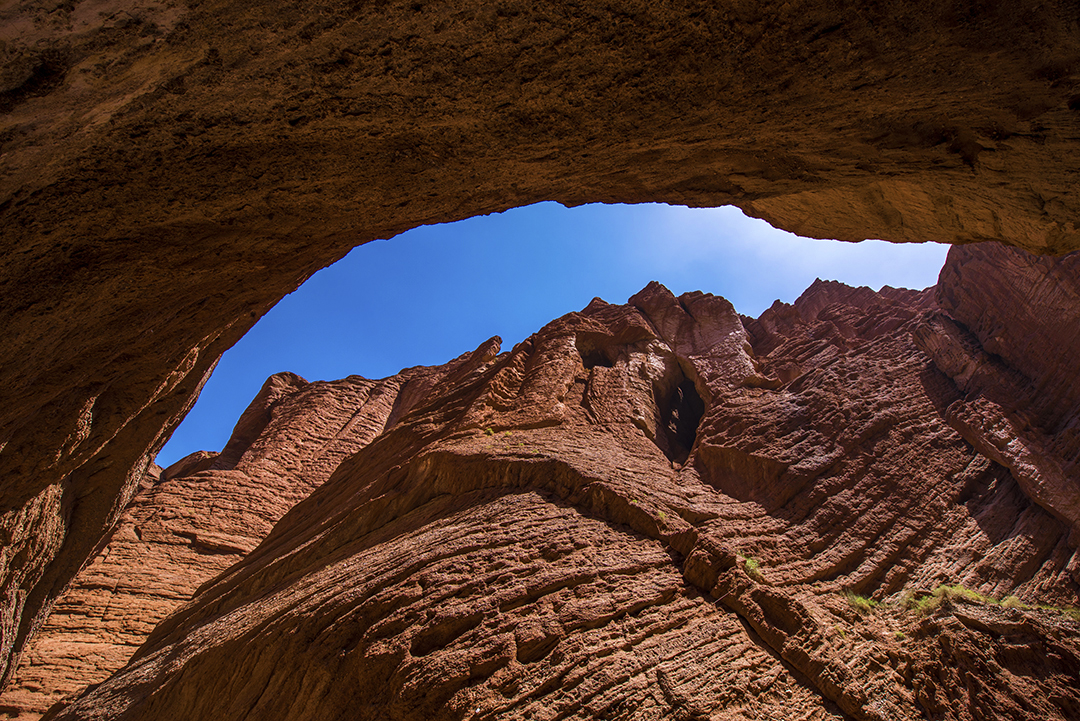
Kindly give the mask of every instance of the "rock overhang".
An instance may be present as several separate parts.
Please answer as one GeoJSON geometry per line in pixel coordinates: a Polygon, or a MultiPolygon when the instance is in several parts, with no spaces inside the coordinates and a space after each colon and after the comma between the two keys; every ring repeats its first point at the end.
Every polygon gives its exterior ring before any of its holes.
{"type": "Polygon", "coordinates": [[[973,10],[967,2],[865,6],[842,13],[815,1],[703,7],[552,5],[530,9],[511,3],[480,11],[471,4],[390,3],[361,12],[350,3],[246,8],[223,2],[188,5],[115,1],[100,15],[81,3],[56,10],[32,3],[8,11],[0,125],[0,217],[6,262],[0,281],[7,340],[0,364],[7,395],[0,423],[5,528],[28,562],[6,568],[8,607],[0,651],[18,649],[57,593],[112,526],[155,452],[185,413],[217,358],[282,295],[356,244],[416,226],[553,198],[567,203],[658,200],[696,205],[735,204],[782,227],[814,236],[965,242],[996,239],[1045,253],[1061,253],[1077,246],[1075,158],[1078,31],[1074,4],[1022,2],[973,10]]]}

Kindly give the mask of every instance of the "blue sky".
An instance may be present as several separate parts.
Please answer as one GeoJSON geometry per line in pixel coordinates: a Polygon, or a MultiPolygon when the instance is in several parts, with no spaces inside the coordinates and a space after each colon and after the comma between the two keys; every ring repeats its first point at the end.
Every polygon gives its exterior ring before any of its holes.
{"type": "Polygon", "coordinates": [[[505,351],[558,316],[585,307],[594,296],[620,304],[655,278],[677,294],[696,289],[728,298],[741,313],[756,317],[776,299],[792,303],[817,277],[879,289],[883,284],[920,289],[935,283],[948,247],[934,244],[847,243],[805,239],[774,228],[731,207],[699,209],[662,205],[591,205],[569,208],[549,202],[443,225],[420,227],[391,239],[362,245],[336,264],[318,273],[274,308],[223,357],[196,405],[156,460],[163,467],[196,450],[221,450],[238,418],[268,375],[288,369],[309,380],[336,379],[352,374],[381,379],[409,366],[440,364],[470,350],[495,334],[502,337],[505,351]]]}

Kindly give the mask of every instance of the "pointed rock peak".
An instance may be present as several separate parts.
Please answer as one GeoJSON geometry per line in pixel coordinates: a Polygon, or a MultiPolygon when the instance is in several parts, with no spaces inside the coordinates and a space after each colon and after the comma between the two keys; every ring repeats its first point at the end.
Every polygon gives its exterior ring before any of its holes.
{"type": "Polygon", "coordinates": [[[670,290],[660,283],[654,280],[650,282],[640,291],[628,299],[628,304],[642,310],[677,304],[676,298],[670,290]]]}
{"type": "Polygon", "coordinates": [[[245,410],[238,421],[226,446],[213,462],[211,467],[216,470],[229,470],[235,467],[243,455],[263,430],[271,417],[271,408],[281,399],[309,385],[308,381],[293,372],[281,372],[272,375],[265,381],[261,389],[245,410]]]}
{"type": "Polygon", "coordinates": [[[444,374],[456,373],[464,368],[471,370],[493,360],[500,353],[502,340],[500,336],[495,335],[481,343],[473,350],[463,353],[441,366],[414,366],[401,369],[397,375],[413,378],[419,376],[427,376],[434,372],[444,374]]]}
{"type": "Polygon", "coordinates": [[[430,380],[432,370],[438,375],[442,382],[449,383],[466,377],[496,358],[501,350],[502,338],[496,335],[483,342],[474,350],[463,354],[441,367],[419,367],[415,368],[430,380]]]}
{"type": "Polygon", "coordinates": [[[472,359],[482,362],[488,362],[494,359],[499,353],[501,349],[502,339],[500,336],[496,335],[490,338],[479,345],[472,355],[472,359]]]}
{"type": "Polygon", "coordinates": [[[582,311],[582,313],[587,313],[590,311],[601,310],[599,309],[609,308],[611,304],[599,297],[594,297],[582,311]]]}
{"type": "MultiPolygon", "coordinates": [[[[706,384],[713,383],[718,387],[742,385],[748,378],[757,376],[750,354],[751,346],[741,319],[731,303],[723,297],[698,291],[687,292],[677,298],[664,286],[654,281],[629,300],[629,304],[637,308],[648,320],[659,335],[679,357],[689,361],[706,384]]],[[[708,394],[703,385],[702,397],[708,394]]]]}
{"type": "Polygon", "coordinates": [[[917,310],[937,310],[936,286],[930,286],[921,290],[902,288],[895,288],[887,285],[878,290],[878,295],[893,302],[908,306],[917,310]]]}
{"type": "Polygon", "coordinates": [[[651,281],[648,285],[628,300],[628,305],[638,309],[655,328],[659,336],[672,345],[678,334],[678,330],[685,318],[685,313],[678,300],[670,290],[656,281],[651,281]]]}
{"type": "Polygon", "coordinates": [[[270,375],[264,383],[262,391],[275,388],[282,389],[286,388],[293,389],[300,389],[310,383],[305,379],[297,374],[290,371],[283,371],[270,375]]]}
{"type": "Polygon", "coordinates": [[[793,304],[804,320],[811,321],[817,318],[818,314],[827,307],[835,303],[844,303],[861,308],[866,308],[868,304],[872,303],[879,297],[876,292],[865,286],[854,287],[834,280],[823,280],[819,278],[814,281],[793,304]]]}
{"type": "Polygon", "coordinates": [[[705,293],[699,290],[689,291],[680,295],[678,299],[681,304],[687,304],[702,298],[710,298],[717,297],[710,293],[705,293]]]}
{"type": "Polygon", "coordinates": [[[500,353],[502,341],[501,337],[496,335],[483,342],[472,352],[463,356],[464,360],[459,367],[455,368],[453,363],[449,364],[452,369],[450,373],[469,374],[485,366],[496,358],[500,353]]]}
{"type": "MultiPolygon", "coordinates": [[[[769,333],[776,333],[783,325],[788,327],[804,321],[795,306],[777,299],[771,306],[761,313],[757,319],[750,319],[749,324],[756,324],[769,333]]],[[[744,327],[748,323],[744,321],[744,327]]]]}
{"type": "Polygon", "coordinates": [[[695,317],[702,314],[711,317],[737,317],[738,313],[731,302],[724,297],[700,291],[691,291],[678,296],[678,303],[688,314],[695,317]]]}
{"type": "Polygon", "coordinates": [[[726,298],[699,290],[689,291],[677,297],[665,286],[656,281],[651,281],[647,286],[628,300],[628,304],[637,308],[654,320],[659,316],[665,315],[673,309],[692,315],[691,307],[704,303],[712,310],[716,308],[723,308],[725,315],[729,308],[731,313],[735,313],[734,308],[726,298]]]}
{"type": "Polygon", "coordinates": [[[853,287],[835,280],[824,280],[820,278],[816,278],[813,283],[804,290],[794,304],[797,305],[801,302],[804,302],[825,294],[835,294],[844,290],[854,290],[853,287]]]}

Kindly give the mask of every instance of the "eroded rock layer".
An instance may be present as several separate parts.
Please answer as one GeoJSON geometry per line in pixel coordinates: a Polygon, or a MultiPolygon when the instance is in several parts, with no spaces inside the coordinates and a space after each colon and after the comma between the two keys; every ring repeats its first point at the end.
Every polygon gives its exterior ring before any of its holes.
{"type": "Polygon", "coordinates": [[[964,398],[947,408],[948,420],[979,452],[1008,467],[1028,495],[1067,523],[1080,540],[1080,378],[1080,255],[1074,254],[1055,262],[990,246],[979,251],[954,249],[944,270],[938,296],[947,316],[933,318],[916,335],[916,341],[964,392],[964,398]]]}
{"type": "Polygon", "coordinates": [[[191,598],[197,588],[243,558],[268,534],[274,524],[289,508],[327,479],[340,463],[384,431],[443,378],[462,365],[459,360],[440,367],[408,369],[391,378],[375,382],[356,376],[337,381],[308,383],[291,372],[271,376],[236,425],[230,441],[221,453],[198,452],[145,479],[144,486],[124,515],[114,536],[63,596],[25,654],[11,686],[0,697],[0,711],[14,718],[37,718],[62,697],[103,680],[124,665],[158,622],[191,598]]]}
{"type": "Polygon", "coordinates": [[[0,389],[0,538],[11,552],[0,555],[0,673],[42,619],[43,613],[116,523],[154,455],[187,410],[217,358],[279,298],[357,244],[412,228],[549,199],[567,203],[660,201],[712,206],[733,203],[788,230],[820,237],[960,242],[994,239],[1050,255],[1078,248],[1077,139],[1080,135],[1080,11],[1073,1],[835,3],[816,0],[749,2],[414,2],[181,2],[170,0],[27,0],[0,6],[0,279],[0,389]]]}
{"type": "MultiPolygon", "coordinates": [[[[599,301],[552,323],[505,354],[483,345],[367,445],[340,461],[327,481],[289,511],[255,550],[198,591],[191,603],[161,623],[126,667],[50,719],[304,718],[453,719],[475,718],[950,719],[1073,719],[1080,708],[1080,624],[1059,609],[1078,604],[1080,564],[1068,508],[1057,505],[1076,477],[1028,476],[969,440],[969,419],[986,391],[958,369],[959,352],[985,354],[978,324],[961,325],[969,286],[1010,285],[1034,307],[1058,297],[1076,258],[1034,263],[1017,251],[975,248],[952,252],[937,291],[867,290],[818,281],[794,305],[776,304],[757,319],[740,318],[722,298],[692,292],[677,298],[654,283],[620,307],[599,301]]],[[[1033,341],[990,368],[1053,390],[1060,363],[1023,361],[1041,346],[1033,341]]],[[[1040,460],[1068,469],[1073,447],[1039,445],[1040,460]]],[[[1000,338],[1021,318],[987,308],[983,315],[1001,318],[1000,338]]]]}

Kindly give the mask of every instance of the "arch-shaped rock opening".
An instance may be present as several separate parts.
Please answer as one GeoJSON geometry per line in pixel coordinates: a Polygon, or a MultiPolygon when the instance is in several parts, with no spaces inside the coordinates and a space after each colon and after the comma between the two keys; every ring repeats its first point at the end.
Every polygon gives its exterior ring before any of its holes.
{"type": "Polygon", "coordinates": [[[4,45],[0,92],[8,99],[0,123],[0,216],[5,264],[0,274],[1,320],[6,336],[0,355],[0,462],[3,532],[13,550],[0,650],[5,664],[120,514],[150,459],[185,413],[217,358],[284,294],[355,245],[415,227],[551,198],[567,203],[652,200],[700,205],[734,204],[779,226],[810,236],[963,242],[997,239],[1041,253],[1059,254],[1080,247],[1075,173],[1080,9],[1069,0],[1028,0],[973,8],[969,2],[864,4],[837,15],[833,4],[812,0],[734,5],[660,3],[483,8],[462,1],[439,5],[269,2],[254,9],[223,1],[186,6],[140,0],[128,11],[42,24],[32,3],[10,12],[16,36],[4,45]],[[58,493],[73,525],[42,511],[58,493]],[[96,398],[109,398],[108,412],[86,414],[96,398]]]}

